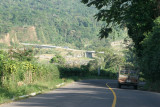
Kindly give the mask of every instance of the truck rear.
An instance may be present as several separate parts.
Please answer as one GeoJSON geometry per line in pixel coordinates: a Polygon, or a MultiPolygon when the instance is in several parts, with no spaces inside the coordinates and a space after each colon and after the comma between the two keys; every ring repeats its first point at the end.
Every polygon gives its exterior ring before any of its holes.
{"type": "Polygon", "coordinates": [[[120,89],[122,85],[130,86],[134,86],[134,87],[136,90],[138,86],[139,78],[138,71],[134,70],[126,69],[121,70],[119,71],[118,80],[118,86],[120,89]]]}

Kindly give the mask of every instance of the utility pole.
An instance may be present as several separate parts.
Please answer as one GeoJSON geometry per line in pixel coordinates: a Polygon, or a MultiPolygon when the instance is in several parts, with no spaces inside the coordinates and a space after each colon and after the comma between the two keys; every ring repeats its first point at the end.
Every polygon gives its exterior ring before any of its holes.
{"type": "MultiPolygon", "coordinates": [[[[99,57],[101,58],[97,58],[99,59],[98,62],[98,76],[100,76],[101,72],[100,71],[102,68],[102,61],[104,61],[103,57],[99,57]]],[[[104,52],[99,52],[100,54],[104,54],[104,52]]]]}

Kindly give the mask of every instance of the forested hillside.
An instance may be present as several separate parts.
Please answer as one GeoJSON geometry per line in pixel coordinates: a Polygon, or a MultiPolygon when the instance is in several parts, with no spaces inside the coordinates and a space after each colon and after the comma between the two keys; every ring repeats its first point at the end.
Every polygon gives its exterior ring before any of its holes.
{"type": "Polygon", "coordinates": [[[94,43],[96,47],[97,45],[107,45],[107,41],[105,40],[104,39],[103,43],[99,43],[95,44],[97,40],[97,35],[101,27],[102,23],[97,23],[93,17],[93,16],[96,12],[96,10],[92,7],[87,7],[78,0],[6,0],[1,0],[0,5],[0,46],[3,47],[4,45],[9,46],[15,45],[19,43],[20,42],[39,43],[46,44],[51,44],[65,46],[70,46],[80,48],[80,49],[85,47],[87,48],[91,47],[95,47],[91,45],[94,43]]]}

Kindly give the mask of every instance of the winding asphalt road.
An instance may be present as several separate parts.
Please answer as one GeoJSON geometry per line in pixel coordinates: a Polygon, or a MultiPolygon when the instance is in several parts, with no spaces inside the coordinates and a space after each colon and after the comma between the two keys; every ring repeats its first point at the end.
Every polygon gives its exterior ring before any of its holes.
{"type": "Polygon", "coordinates": [[[115,88],[117,87],[117,81],[115,80],[83,80],[81,81],[72,83],[67,85],[63,87],[49,92],[45,94],[37,95],[37,96],[7,104],[4,104],[0,106],[1,107],[111,107],[115,106],[111,104],[115,103],[116,107],[160,107],[160,93],[146,92],[144,91],[134,90],[133,87],[128,87],[122,86],[122,89],[115,88]],[[109,87],[107,87],[106,83],[107,82],[109,87]],[[117,94],[116,95],[115,97],[113,93],[117,94]]]}

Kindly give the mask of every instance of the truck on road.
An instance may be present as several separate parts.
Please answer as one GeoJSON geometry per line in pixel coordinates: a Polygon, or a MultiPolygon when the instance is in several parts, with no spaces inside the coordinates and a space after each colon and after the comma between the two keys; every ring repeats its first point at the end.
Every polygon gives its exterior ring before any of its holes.
{"type": "Polygon", "coordinates": [[[120,89],[122,85],[130,86],[134,86],[134,89],[137,89],[138,87],[139,78],[138,71],[130,69],[123,69],[119,71],[118,76],[118,86],[120,89]]]}

